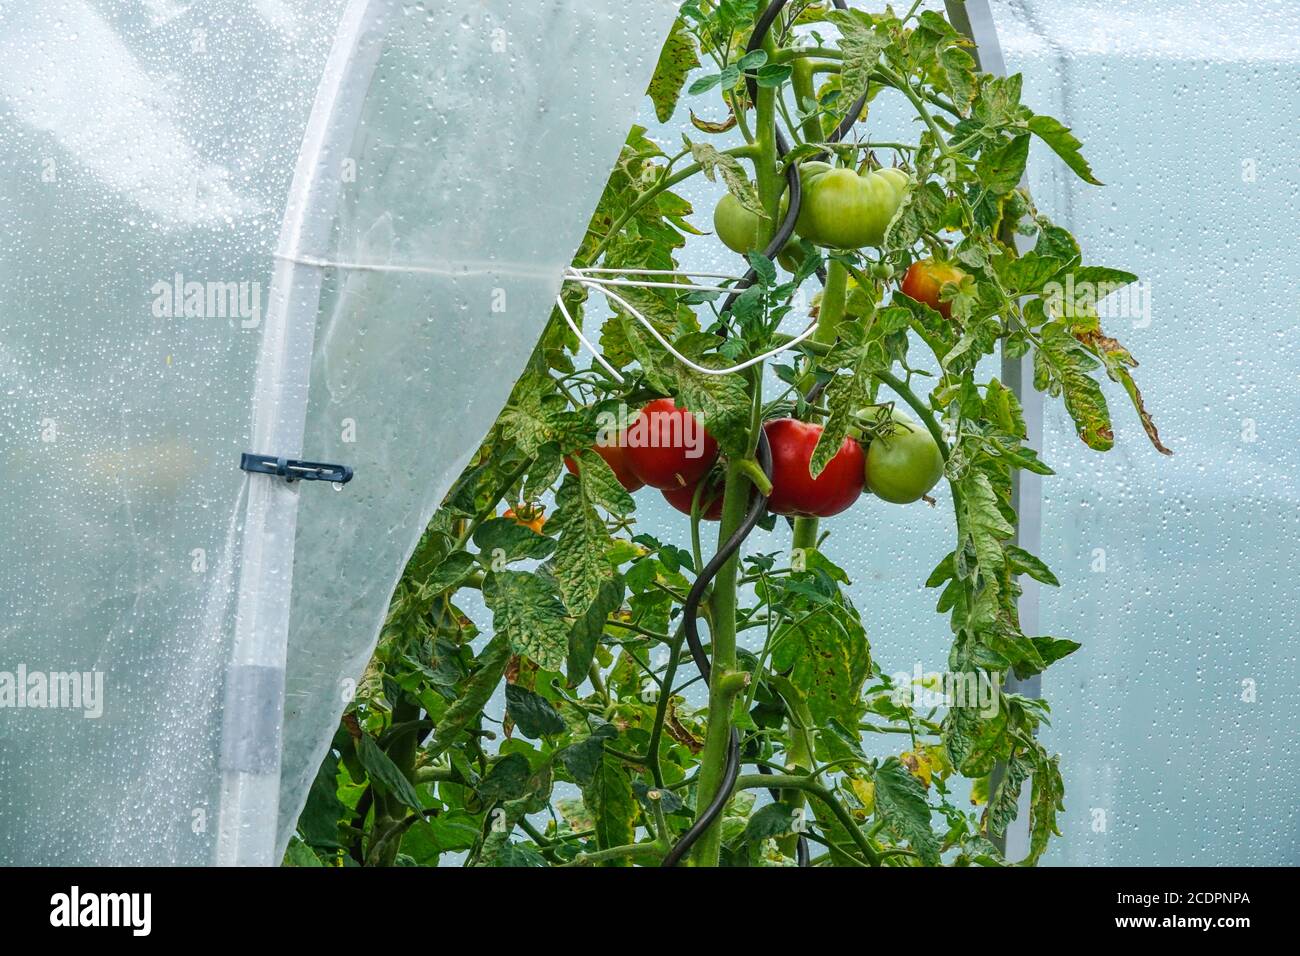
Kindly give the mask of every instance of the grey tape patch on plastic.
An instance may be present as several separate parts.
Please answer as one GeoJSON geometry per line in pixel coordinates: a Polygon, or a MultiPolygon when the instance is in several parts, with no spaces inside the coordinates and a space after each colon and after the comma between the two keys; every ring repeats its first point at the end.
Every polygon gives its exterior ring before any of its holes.
{"type": "Polygon", "coordinates": [[[277,773],[280,764],[285,675],[284,669],[257,665],[232,666],[227,672],[224,713],[221,764],[224,770],[263,774],[277,773]]]}

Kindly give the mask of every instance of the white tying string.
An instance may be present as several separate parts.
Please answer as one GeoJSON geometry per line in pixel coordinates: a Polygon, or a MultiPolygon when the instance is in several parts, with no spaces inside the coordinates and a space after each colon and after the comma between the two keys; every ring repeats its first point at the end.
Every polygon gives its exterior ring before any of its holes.
{"type": "Polygon", "coordinates": [[[608,371],[619,384],[623,384],[625,380],[617,370],[609,363],[586,337],[571,316],[564,303],[562,295],[556,297],[556,303],[568,325],[582,343],[589,351],[598,363],[608,371]]]}
{"type": "Polygon", "coordinates": [[[644,326],[662,347],[686,366],[700,373],[710,375],[726,375],[745,369],[790,349],[812,336],[816,329],[816,322],[811,323],[805,330],[785,344],[753,357],[744,362],[727,368],[717,369],[700,365],[680,353],[667,341],[650,321],[624,299],[611,289],[585,277],[578,276],[573,279],[586,287],[598,290],[609,299],[620,305],[644,326]]]}

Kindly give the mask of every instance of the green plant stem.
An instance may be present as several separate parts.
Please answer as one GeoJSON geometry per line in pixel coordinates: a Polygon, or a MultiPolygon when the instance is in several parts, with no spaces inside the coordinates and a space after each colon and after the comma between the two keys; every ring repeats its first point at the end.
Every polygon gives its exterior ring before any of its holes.
{"type": "Polygon", "coordinates": [[[633,844],[621,846],[579,854],[574,860],[566,864],[561,864],[562,867],[579,867],[624,858],[634,859],[652,857],[661,857],[665,852],[662,846],[657,842],[633,844]]]}
{"type": "MultiPolygon", "coordinates": [[[[735,693],[729,681],[736,671],[737,555],[725,562],[714,580],[711,598],[711,624],[712,660],[706,740],[701,756],[697,804],[701,811],[709,805],[721,785],[730,743],[735,693]]],[[[728,464],[719,542],[724,543],[740,527],[748,506],[750,481],[736,461],[728,464]]],[[[717,866],[720,853],[720,818],[701,836],[694,849],[692,859],[698,866],[717,866]]]]}
{"type": "MultiPolygon", "coordinates": [[[[788,770],[799,770],[807,774],[815,761],[809,728],[813,722],[806,703],[793,687],[786,682],[781,694],[788,707],[786,761],[788,770]]],[[[781,790],[781,800],[799,811],[805,804],[803,792],[798,787],[781,790]]],[[[791,835],[778,842],[782,852],[789,856],[794,856],[797,850],[798,835],[791,835]]]]}
{"type": "MultiPolygon", "coordinates": [[[[709,599],[712,659],[706,739],[701,755],[696,805],[700,813],[709,805],[721,787],[731,740],[734,699],[747,682],[748,675],[737,674],[736,624],[739,554],[727,559],[715,577],[709,599]]],[[[784,187],[780,177],[775,137],[776,129],[775,89],[759,86],[755,102],[757,155],[753,159],[758,193],[767,217],[760,225],[761,246],[768,245],[778,224],[780,200],[784,187]]],[[[738,531],[748,510],[752,481],[740,458],[728,462],[718,542],[720,547],[738,531]]],[[[717,820],[700,836],[691,855],[694,866],[717,867],[721,854],[721,818],[717,820]]],[[[761,377],[754,368],[745,375],[751,391],[751,421],[745,458],[752,458],[758,442],[761,426],[761,377]]],[[[770,58],[776,51],[770,36],[763,42],[770,58]]]]}
{"type": "MultiPolygon", "coordinates": [[[[827,279],[819,311],[816,329],[811,338],[815,344],[828,347],[834,343],[837,333],[837,328],[845,313],[848,272],[844,264],[833,257],[828,264],[827,279]]],[[[816,549],[818,521],[815,517],[802,517],[795,520],[792,547],[796,552],[816,549]]],[[[800,383],[800,390],[806,393],[815,381],[810,364],[809,370],[800,383]]]]}
{"type": "Polygon", "coordinates": [[[656,786],[662,789],[665,785],[661,765],[660,749],[667,710],[673,695],[672,687],[680,660],[684,634],[683,630],[679,627],[662,680],[653,723],[646,753],[648,766],[656,786]]]}
{"type": "Polygon", "coordinates": [[[821,126],[815,109],[815,92],[813,83],[814,61],[807,58],[796,58],[792,64],[791,84],[796,98],[796,111],[801,112],[807,109],[807,104],[811,101],[814,108],[804,119],[801,126],[803,138],[809,142],[815,142],[823,138],[821,126]]]}

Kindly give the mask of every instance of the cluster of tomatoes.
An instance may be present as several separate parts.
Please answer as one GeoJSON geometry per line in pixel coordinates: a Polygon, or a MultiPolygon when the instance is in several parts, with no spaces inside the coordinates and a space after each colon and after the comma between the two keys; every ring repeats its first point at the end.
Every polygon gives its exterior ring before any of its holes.
{"type": "MultiPolygon", "coordinates": [[[[772,513],[789,516],[828,517],[844,512],[865,490],[891,503],[909,504],[927,495],[943,474],[944,458],[931,432],[900,411],[876,407],[876,419],[867,423],[871,436],[865,443],[850,435],[815,479],[810,475],[810,461],[824,430],[821,425],[784,417],[763,424],[772,457],[771,492],[766,506],[772,513]]],[[[691,414],[667,397],[644,405],[627,430],[594,447],[629,493],[648,486],[658,489],[675,509],[690,515],[698,494],[699,513],[704,520],[720,520],[725,482],[715,465],[719,452],[717,443],[691,414]]],[[[887,168],[870,171],[836,168],[821,162],[807,162],[800,166],[803,199],[794,232],[804,240],[825,248],[852,249],[878,245],[912,182],[905,170],[887,168]]],[[[951,318],[951,302],[940,300],[944,284],[960,282],[965,273],[951,264],[931,259],[912,263],[899,286],[902,293],[951,318]]],[[[727,247],[741,254],[760,248],[761,218],[728,192],[714,209],[715,232],[727,247]]],[[[777,259],[789,271],[795,271],[803,254],[793,238],[777,259]]],[[[576,463],[566,457],[566,468],[576,473],[576,463]]],[[[782,214],[788,207],[788,198],[782,198],[782,214]]]]}
{"type": "MultiPolygon", "coordinates": [[[[796,235],[818,246],[835,249],[852,249],[878,245],[883,241],[885,230],[905,197],[911,182],[910,175],[897,167],[860,172],[846,168],[835,168],[824,162],[803,162],[799,170],[803,196],[795,226],[796,235]]],[[[714,208],[714,227],[719,239],[731,250],[741,254],[759,249],[762,224],[758,215],[728,192],[714,208]]],[[[803,258],[793,238],[777,257],[781,265],[793,273],[803,258]]],[[[788,206],[788,197],[783,197],[780,210],[783,216],[788,206]]]]}
{"type": "MultiPolygon", "coordinates": [[[[905,503],[916,501],[932,489],[942,475],[944,464],[940,449],[929,431],[895,409],[889,423],[876,422],[875,435],[866,446],[849,436],[815,479],[810,475],[810,462],[823,430],[821,425],[788,418],[773,419],[763,425],[772,455],[771,489],[767,509],[779,515],[829,517],[848,509],[866,489],[888,502],[905,503]]],[[[721,519],[724,480],[714,466],[719,454],[717,443],[687,411],[665,397],[644,405],[628,428],[609,442],[594,447],[629,493],[648,486],[658,489],[674,508],[689,515],[699,487],[699,512],[704,521],[721,519]],[[654,442],[627,441],[629,435],[662,438],[654,442]],[[703,436],[691,443],[682,436],[703,436]]],[[[570,472],[577,470],[574,461],[565,459],[570,472]]]]}

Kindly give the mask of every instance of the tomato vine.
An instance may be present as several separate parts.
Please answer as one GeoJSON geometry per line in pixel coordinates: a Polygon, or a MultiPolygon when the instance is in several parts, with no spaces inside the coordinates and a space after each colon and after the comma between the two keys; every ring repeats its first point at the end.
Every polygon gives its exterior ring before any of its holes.
{"type": "Polygon", "coordinates": [[[1005,675],[1034,676],[1080,646],[1063,638],[1023,633],[1017,609],[1022,576],[1056,587],[1050,568],[1016,544],[1012,484],[1017,471],[1053,474],[1030,446],[1018,397],[979,366],[988,355],[1032,356],[1034,387],[1062,403],[1087,446],[1105,452],[1114,440],[1101,374],[1120,385],[1157,450],[1166,452],[1131,374],[1137,361],[1101,328],[1091,291],[1136,281],[1120,269],[1085,264],[1075,237],[1038,210],[1021,184],[1031,138],[1042,140],[1083,181],[1097,182],[1070,129],[1021,103],[1021,78],[979,74],[968,42],[934,11],[872,14],[827,3],[687,0],[664,47],[649,93],[662,123],[689,98],[691,131],[675,154],[633,127],[574,260],[575,269],[662,270],[653,286],[619,286],[617,299],[591,296],[591,284],[566,283],[562,301],[576,321],[598,325],[602,364],[578,365],[579,343],[557,310],[499,420],[427,529],[397,589],[373,659],[322,766],[288,858],[296,864],[659,865],[698,820],[703,833],[689,852],[694,865],[791,865],[811,845],[813,865],[1005,865],[1001,840],[1029,788],[1029,864],[1045,852],[1065,796],[1059,760],[1037,737],[1049,705],[1002,689],[1005,675]],[[922,500],[943,480],[951,494],[956,541],[926,581],[953,630],[947,677],[953,688],[990,688],[991,703],[921,701],[873,655],[848,575],[834,562],[836,534],[859,508],[891,509],[922,500]],[[725,297],[673,276],[687,243],[708,242],[698,210],[672,190],[695,176],[724,185],[726,194],[712,220],[750,274],[725,297]],[[694,364],[721,371],[790,343],[800,288],[822,279],[812,333],[780,356],[728,374],[704,375],[666,352],[630,309],[694,364]],[[664,495],[690,518],[687,547],[639,530],[634,495],[664,495]],[[921,123],[915,142],[872,142],[870,110],[880,96],[901,96],[921,123]],[[715,577],[704,531],[716,519],[718,547],[743,531],[752,511],[777,551],[717,552],[715,577]],[[708,684],[689,673],[686,608],[708,635],[708,684]],[[631,445],[645,406],[677,436],[667,448],[631,445]],[[687,461],[701,430],[717,445],[717,464],[687,461]],[[465,607],[481,603],[491,620],[484,634],[465,607]],[[701,815],[719,793],[720,817],[701,815]]]}

